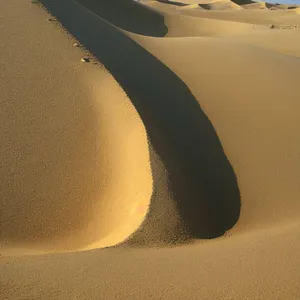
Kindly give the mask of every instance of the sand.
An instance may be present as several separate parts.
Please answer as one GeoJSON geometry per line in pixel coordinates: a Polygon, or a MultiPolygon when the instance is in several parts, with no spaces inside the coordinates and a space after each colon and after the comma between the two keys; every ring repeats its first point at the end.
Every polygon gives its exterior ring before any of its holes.
{"type": "Polygon", "coordinates": [[[1,139],[0,156],[0,287],[1,299],[275,299],[298,300],[300,295],[300,242],[300,184],[300,144],[299,133],[300,107],[298,86],[300,71],[300,28],[299,9],[248,1],[196,1],[64,0],[60,1],[44,0],[37,4],[22,0],[0,2],[0,69],[0,135],[1,139]]]}

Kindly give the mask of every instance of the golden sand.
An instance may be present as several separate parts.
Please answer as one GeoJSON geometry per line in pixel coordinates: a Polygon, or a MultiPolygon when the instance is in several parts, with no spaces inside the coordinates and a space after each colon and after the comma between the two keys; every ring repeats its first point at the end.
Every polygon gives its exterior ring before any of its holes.
{"type": "Polygon", "coordinates": [[[129,0],[42,0],[40,4],[22,0],[0,2],[0,89],[1,93],[0,124],[0,289],[1,299],[204,299],[298,300],[300,293],[300,245],[299,241],[300,223],[300,150],[299,127],[300,26],[299,8],[248,1],[150,1],[136,2],[129,0]]]}

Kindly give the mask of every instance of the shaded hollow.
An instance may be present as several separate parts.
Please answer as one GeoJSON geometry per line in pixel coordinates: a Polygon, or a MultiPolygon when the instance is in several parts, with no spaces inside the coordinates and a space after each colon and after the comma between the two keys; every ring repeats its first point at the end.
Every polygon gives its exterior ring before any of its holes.
{"type": "Polygon", "coordinates": [[[167,168],[171,190],[181,217],[184,221],[190,236],[197,238],[212,238],[220,236],[237,222],[240,210],[240,195],[235,174],[224,152],[220,141],[211,123],[188,88],[183,81],[160,61],[116,28],[72,0],[58,1],[42,0],[50,11],[63,25],[72,34],[103,63],[123,88],[136,108],[144,123],[151,143],[167,168]]]}
{"type": "Polygon", "coordinates": [[[167,34],[167,28],[164,23],[164,17],[157,12],[136,2],[132,0],[112,0],[106,1],[100,0],[78,0],[78,2],[86,7],[102,18],[114,25],[125,30],[144,35],[151,36],[162,37],[167,34]]]}

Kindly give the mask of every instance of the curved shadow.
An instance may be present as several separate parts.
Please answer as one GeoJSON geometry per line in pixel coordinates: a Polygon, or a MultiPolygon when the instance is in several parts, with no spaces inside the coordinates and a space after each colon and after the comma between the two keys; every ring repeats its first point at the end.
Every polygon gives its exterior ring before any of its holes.
{"type": "Polygon", "coordinates": [[[245,5],[249,4],[258,3],[256,1],[248,0],[232,0],[233,2],[239,5],[245,5]]]}
{"type": "Polygon", "coordinates": [[[136,33],[149,36],[162,37],[167,34],[168,30],[164,23],[164,17],[157,12],[142,5],[132,0],[77,0],[77,2],[84,6],[102,18],[106,20],[112,24],[122,29],[136,33]]]}
{"type": "Polygon", "coordinates": [[[156,1],[168,4],[182,7],[183,6],[188,6],[189,4],[184,3],[180,2],[176,2],[168,0],[158,0],[156,1]]]}
{"type": "Polygon", "coordinates": [[[214,128],[187,86],[169,69],[160,61],[116,28],[90,12],[72,0],[57,1],[41,0],[48,9],[63,25],[74,36],[101,61],[112,74],[126,92],[143,120],[151,143],[167,168],[169,175],[169,183],[181,217],[185,223],[191,236],[197,238],[212,238],[220,236],[238,221],[240,209],[240,196],[236,176],[224,152],[214,128]]]}

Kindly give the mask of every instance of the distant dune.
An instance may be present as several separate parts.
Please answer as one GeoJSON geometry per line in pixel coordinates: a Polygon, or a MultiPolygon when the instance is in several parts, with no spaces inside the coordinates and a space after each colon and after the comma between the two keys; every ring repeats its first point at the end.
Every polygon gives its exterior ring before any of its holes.
{"type": "Polygon", "coordinates": [[[255,2],[251,3],[242,5],[243,8],[248,9],[267,9],[268,7],[267,8],[267,3],[265,2],[255,2]]]}
{"type": "Polygon", "coordinates": [[[0,153],[0,286],[3,299],[192,299],[215,299],[298,300],[300,288],[300,241],[300,191],[300,141],[298,137],[300,114],[298,85],[300,73],[300,29],[299,8],[262,2],[221,0],[145,1],[117,0],[43,0],[39,3],[21,0],[0,3],[1,66],[0,153]]]}
{"type": "Polygon", "coordinates": [[[237,10],[242,9],[240,6],[232,1],[228,0],[216,0],[211,1],[202,1],[198,4],[202,7],[208,10],[237,10]]]}

